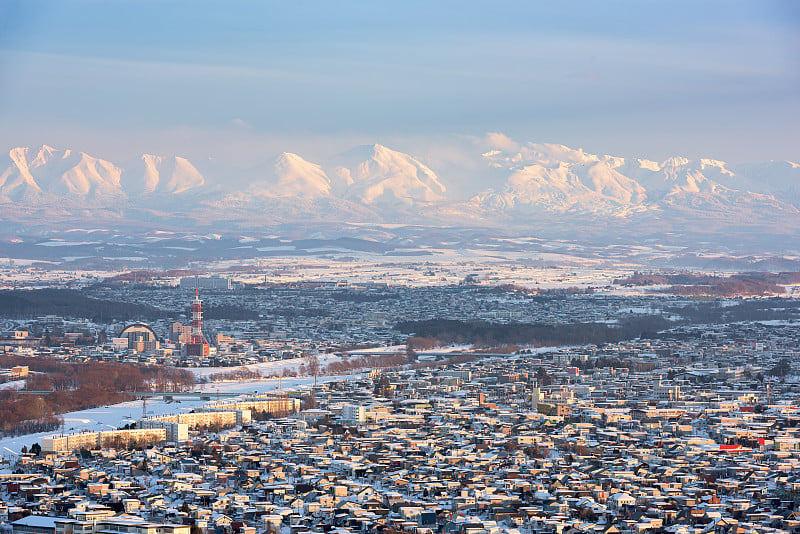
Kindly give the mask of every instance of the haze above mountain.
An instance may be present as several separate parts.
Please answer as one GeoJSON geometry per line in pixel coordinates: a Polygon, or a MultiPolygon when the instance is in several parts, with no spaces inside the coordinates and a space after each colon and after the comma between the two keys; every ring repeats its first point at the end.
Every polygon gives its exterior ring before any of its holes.
{"type": "Polygon", "coordinates": [[[287,151],[248,171],[222,166],[206,169],[180,157],[145,154],[129,162],[115,163],[71,149],[15,147],[0,162],[0,219],[5,231],[41,230],[64,222],[142,226],[155,225],[242,230],[277,224],[309,223],[362,223],[514,228],[519,232],[568,234],[589,237],[611,230],[630,235],[677,231],[688,234],[741,233],[787,236],[793,243],[800,229],[800,165],[791,161],[731,165],[712,159],[689,160],[678,156],[660,162],[592,154],[560,145],[529,143],[521,145],[508,140],[464,154],[470,165],[431,168],[415,157],[377,144],[357,147],[326,161],[312,162],[287,151]],[[477,169],[477,179],[462,174],[465,167],[477,169]]]}

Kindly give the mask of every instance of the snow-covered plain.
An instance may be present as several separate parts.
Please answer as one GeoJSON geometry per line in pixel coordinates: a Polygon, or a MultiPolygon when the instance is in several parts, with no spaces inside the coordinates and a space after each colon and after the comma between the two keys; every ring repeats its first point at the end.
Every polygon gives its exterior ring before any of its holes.
{"type": "MultiPolygon", "coordinates": [[[[239,370],[246,369],[260,373],[262,377],[281,376],[284,372],[297,373],[301,365],[308,366],[308,358],[293,358],[288,359],[265,362],[243,366],[229,367],[214,367],[188,368],[197,378],[207,378],[212,375],[223,373],[230,373],[239,370]]],[[[340,361],[340,357],[330,354],[317,354],[319,365],[323,366],[335,361],[340,361]]],[[[208,386],[210,384],[201,384],[200,388],[208,386]]]]}
{"type": "Polygon", "coordinates": [[[11,381],[0,384],[0,390],[19,389],[23,388],[27,380],[14,380],[16,381],[11,381]]]}
{"type": "MultiPolygon", "coordinates": [[[[143,402],[139,400],[63,414],[65,432],[97,431],[114,429],[141,418],[143,414],[143,402]]],[[[279,391],[301,390],[309,388],[314,384],[314,377],[270,379],[201,384],[197,390],[208,392],[214,401],[214,393],[266,393],[279,391]]],[[[209,401],[191,398],[167,401],[161,398],[153,398],[146,401],[146,412],[148,416],[185,413],[204,405],[209,401]]],[[[0,439],[0,456],[11,460],[25,445],[29,448],[33,443],[40,442],[43,437],[49,436],[60,431],[52,431],[0,439]]],[[[349,376],[322,376],[317,378],[318,383],[347,379],[349,376]]]]}

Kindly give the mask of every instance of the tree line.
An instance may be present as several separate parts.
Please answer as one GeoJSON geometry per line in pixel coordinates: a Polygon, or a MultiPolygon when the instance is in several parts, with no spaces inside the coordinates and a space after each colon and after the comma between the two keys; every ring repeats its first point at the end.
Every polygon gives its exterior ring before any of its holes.
{"type": "Polygon", "coordinates": [[[123,402],[133,398],[129,391],[183,391],[192,388],[195,382],[194,375],[185,369],[142,366],[112,362],[95,362],[69,363],[46,357],[33,357],[5,354],[0,356],[0,367],[28,366],[32,373],[27,380],[25,388],[29,391],[52,391],[45,394],[30,394],[14,390],[0,390],[0,431],[7,434],[54,430],[61,421],[55,416],[68,412],[123,402]]]}
{"type": "Polygon", "coordinates": [[[40,373],[29,376],[27,389],[44,390],[72,390],[87,387],[95,387],[117,391],[182,391],[191,388],[195,383],[194,374],[185,369],[157,366],[147,366],[114,362],[91,361],[75,363],[62,361],[51,357],[39,356],[34,357],[14,354],[0,354],[0,367],[9,368],[17,366],[27,366],[31,372],[40,373]]]}
{"type": "Polygon", "coordinates": [[[10,436],[54,430],[61,424],[61,419],[56,417],[53,406],[40,396],[22,395],[14,391],[2,391],[0,395],[0,432],[10,436]]]}
{"type": "Polygon", "coordinates": [[[17,319],[23,319],[46,315],[87,318],[95,322],[111,322],[117,320],[150,320],[167,317],[167,312],[151,306],[115,301],[98,299],[89,297],[78,291],[61,289],[41,289],[39,290],[10,290],[0,291],[0,308],[2,317],[17,319]]]}
{"type": "Polygon", "coordinates": [[[753,295],[764,296],[785,293],[785,288],[778,284],[796,283],[800,277],[800,273],[743,273],[726,276],[719,276],[700,273],[646,273],[636,272],[632,275],[621,279],[616,279],[612,282],[617,285],[630,286],[670,285],[664,292],[682,296],[702,296],[731,297],[743,295],[753,295]]]}
{"type": "MultiPolygon", "coordinates": [[[[222,304],[211,304],[203,307],[203,315],[205,319],[249,320],[259,320],[259,312],[251,309],[236,305],[222,304]]],[[[191,315],[190,311],[187,316],[191,315]]]]}
{"type": "Polygon", "coordinates": [[[555,325],[532,323],[493,323],[481,320],[464,321],[439,319],[416,321],[404,321],[396,324],[395,328],[404,334],[411,334],[417,338],[433,338],[444,344],[472,344],[478,346],[494,346],[508,344],[543,346],[599,344],[640,337],[645,338],[655,337],[658,331],[670,327],[672,323],[660,316],[640,316],[615,325],[599,323],[582,323],[555,325]]]}
{"type": "Polygon", "coordinates": [[[754,299],[742,300],[733,305],[722,306],[717,302],[694,302],[688,305],[670,307],[665,310],[673,314],[682,316],[685,322],[692,323],[709,323],[776,320],[783,320],[797,318],[800,314],[800,302],[794,299],[778,298],[754,299]]]}

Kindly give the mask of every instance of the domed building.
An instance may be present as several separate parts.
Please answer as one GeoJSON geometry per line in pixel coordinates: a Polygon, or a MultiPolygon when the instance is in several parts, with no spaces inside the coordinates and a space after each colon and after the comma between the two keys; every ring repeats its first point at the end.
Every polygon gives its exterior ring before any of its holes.
{"type": "Polygon", "coordinates": [[[160,342],[157,334],[150,326],[144,323],[134,323],[124,328],[118,337],[128,339],[128,349],[137,352],[152,352],[158,350],[160,346],[160,342]]]}

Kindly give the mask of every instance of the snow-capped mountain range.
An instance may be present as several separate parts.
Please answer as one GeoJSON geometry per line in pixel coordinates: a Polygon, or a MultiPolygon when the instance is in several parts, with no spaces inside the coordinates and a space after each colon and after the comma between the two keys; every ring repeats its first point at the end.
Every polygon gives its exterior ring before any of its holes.
{"type": "Polygon", "coordinates": [[[457,169],[429,167],[415,157],[377,144],[357,147],[325,162],[311,162],[296,154],[286,152],[249,171],[219,168],[204,171],[183,157],[146,155],[129,162],[115,163],[71,149],[14,147],[0,161],[0,223],[23,225],[57,220],[105,217],[120,222],[148,223],[190,220],[201,226],[241,227],[298,221],[495,226],[526,228],[573,223],[670,230],[702,223],[705,228],[748,228],[794,236],[800,225],[800,165],[788,161],[733,166],[713,159],[690,160],[676,156],[661,162],[591,154],[561,145],[531,143],[502,148],[495,147],[470,155],[486,177],[465,194],[452,194],[447,185],[464,185],[457,169]]]}

